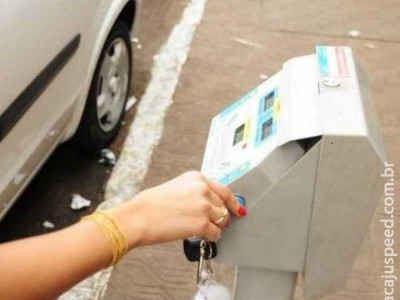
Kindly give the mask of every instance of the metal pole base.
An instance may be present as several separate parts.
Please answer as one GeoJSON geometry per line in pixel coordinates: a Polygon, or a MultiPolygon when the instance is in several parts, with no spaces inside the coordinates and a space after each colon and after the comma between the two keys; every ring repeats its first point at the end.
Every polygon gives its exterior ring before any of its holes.
{"type": "Polygon", "coordinates": [[[237,267],[237,275],[235,300],[292,300],[297,277],[297,273],[276,271],[261,269],[246,267],[237,267]]]}

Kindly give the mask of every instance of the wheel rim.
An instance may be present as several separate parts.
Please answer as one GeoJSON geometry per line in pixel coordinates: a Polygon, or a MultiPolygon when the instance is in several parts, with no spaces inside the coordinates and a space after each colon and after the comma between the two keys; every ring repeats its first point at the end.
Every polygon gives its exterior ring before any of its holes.
{"type": "Polygon", "coordinates": [[[112,42],[105,53],[98,79],[97,88],[98,86],[97,97],[97,117],[100,128],[106,132],[112,131],[118,122],[121,114],[123,110],[128,88],[129,68],[129,53],[125,42],[120,37],[112,42]]]}

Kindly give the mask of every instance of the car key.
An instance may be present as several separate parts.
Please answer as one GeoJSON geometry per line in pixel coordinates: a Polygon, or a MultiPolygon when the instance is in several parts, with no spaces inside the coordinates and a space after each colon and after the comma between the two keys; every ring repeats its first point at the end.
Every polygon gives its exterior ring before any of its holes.
{"type": "Polygon", "coordinates": [[[211,243],[204,238],[200,241],[200,249],[197,273],[197,285],[198,289],[196,294],[194,298],[196,300],[230,300],[232,299],[230,291],[223,285],[216,282],[212,277],[213,272],[211,268],[211,264],[210,260],[212,257],[212,252],[206,253],[207,249],[212,250],[211,243]]]}
{"type": "Polygon", "coordinates": [[[210,259],[213,258],[212,253],[212,248],[209,242],[204,238],[203,238],[200,243],[200,255],[198,263],[197,276],[197,284],[201,283],[203,270],[207,272],[207,274],[212,274],[213,272],[211,268],[211,266],[210,259]],[[209,249],[208,256],[206,254],[206,249],[209,249]]]}

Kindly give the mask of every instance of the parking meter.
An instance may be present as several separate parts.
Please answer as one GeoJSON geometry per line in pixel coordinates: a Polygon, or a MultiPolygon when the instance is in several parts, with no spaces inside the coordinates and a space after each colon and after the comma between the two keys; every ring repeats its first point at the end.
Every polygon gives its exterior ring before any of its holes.
{"type": "Polygon", "coordinates": [[[361,245],[382,190],[383,182],[380,177],[385,155],[382,137],[364,73],[355,61],[351,48],[318,46],[315,54],[291,59],[283,64],[282,70],[240,98],[217,115],[212,121],[202,167],[203,174],[226,185],[246,199],[247,217],[231,224],[217,244],[218,252],[216,260],[237,267],[236,299],[275,299],[292,299],[297,275],[302,274],[305,282],[304,291],[307,298],[323,296],[343,286],[361,245]]]}

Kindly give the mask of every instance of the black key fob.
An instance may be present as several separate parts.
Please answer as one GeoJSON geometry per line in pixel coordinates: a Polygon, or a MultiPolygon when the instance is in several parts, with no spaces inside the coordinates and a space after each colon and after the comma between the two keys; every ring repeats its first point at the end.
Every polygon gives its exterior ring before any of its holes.
{"type": "MultiPolygon", "coordinates": [[[[200,260],[200,244],[203,238],[199,237],[194,237],[189,239],[184,239],[183,244],[184,252],[187,259],[192,262],[196,262],[200,260]]],[[[216,257],[217,255],[217,246],[215,242],[207,242],[208,245],[205,249],[205,253],[204,257],[207,259],[211,259],[216,257]]]]}

